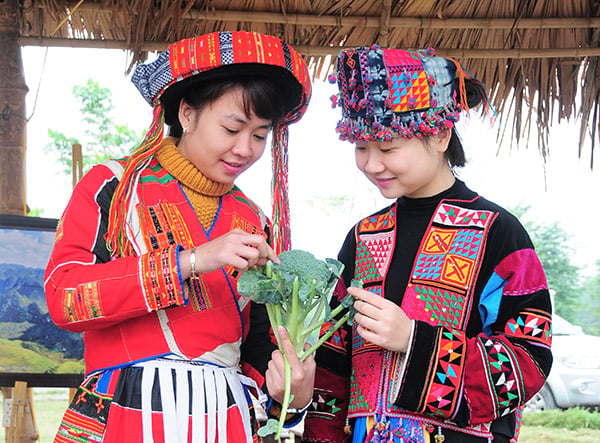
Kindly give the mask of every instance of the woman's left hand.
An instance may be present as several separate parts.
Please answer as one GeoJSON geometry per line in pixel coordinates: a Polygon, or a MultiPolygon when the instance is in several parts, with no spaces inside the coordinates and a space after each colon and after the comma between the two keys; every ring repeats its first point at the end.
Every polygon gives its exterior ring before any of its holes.
{"type": "Polygon", "coordinates": [[[358,325],[357,332],[366,340],[385,349],[395,352],[406,352],[408,348],[412,327],[412,321],[398,305],[393,302],[366,290],[355,287],[350,287],[347,292],[355,298],[354,306],[357,311],[355,319],[358,325]]]}
{"type": "MultiPolygon", "coordinates": [[[[295,396],[290,404],[290,407],[299,409],[305,407],[312,398],[314,386],[314,382],[316,367],[314,356],[309,356],[301,363],[298,358],[293,345],[284,327],[280,326],[278,332],[285,353],[291,368],[291,393],[295,396]]],[[[281,404],[284,396],[285,376],[284,361],[282,353],[276,349],[272,354],[272,358],[268,365],[268,369],[265,376],[268,390],[271,397],[281,404]]],[[[305,344],[305,349],[308,349],[309,345],[305,344]]]]}

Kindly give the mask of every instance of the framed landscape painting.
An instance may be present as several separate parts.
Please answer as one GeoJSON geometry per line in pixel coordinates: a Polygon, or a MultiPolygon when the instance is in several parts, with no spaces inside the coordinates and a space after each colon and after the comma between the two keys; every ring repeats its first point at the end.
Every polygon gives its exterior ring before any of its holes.
{"type": "Polygon", "coordinates": [[[8,215],[0,215],[0,387],[12,387],[15,381],[25,381],[30,386],[48,387],[53,386],[71,387],[78,386],[82,380],[84,371],[82,334],[73,333],[58,327],[53,323],[49,315],[43,286],[44,274],[53,246],[57,223],[56,219],[42,218],[8,215]]]}

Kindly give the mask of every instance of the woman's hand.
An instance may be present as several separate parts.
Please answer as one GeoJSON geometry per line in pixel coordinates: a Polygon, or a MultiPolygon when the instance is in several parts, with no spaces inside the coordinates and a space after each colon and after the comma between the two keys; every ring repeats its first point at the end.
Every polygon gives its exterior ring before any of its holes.
{"type": "MultiPolygon", "coordinates": [[[[241,273],[254,265],[264,265],[269,259],[279,264],[279,259],[274,251],[268,244],[262,235],[250,234],[240,229],[236,229],[195,248],[196,259],[195,264],[196,273],[200,274],[209,273],[225,266],[231,266],[241,273]]],[[[191,275],[190,256],[192,250],[181,251],[180,262],[184,279],[191,275]]]]}
{"type": "Polygon", "coordinates": [[[388,350],[396,352],[406,352],[408,348],[412,327],[412,321],[404,312],[400,307],[391,301],[366,290],[354,287],[349,287],[348,291],[355,299],[354,306],[357,311],[355,316],[355,320],[358,324],[357,331],[364,339],[376,345],[388,350]]]}
{"type": "MultiPolygon", "coordinates": [[[[284,327],[280,326],[277,331],[281,340],[282,346],[291,368],[291,393],[295,396],[289,406],[298,409],[305,407],[312,398],[313,394],[316,365],[313,355],[308,357],[301,363],[298,358],[293,345],[284,327]]],[[[285,375],[283,354],[278,350],[272,352],[272,358],[268,365],[268,369],[265,376],[268,390],[271,397],[280,403],[282,403],[284,395],[285,375]]],[[[308,349],[309,344],[305,344],[305,349],[308,349]]]]}

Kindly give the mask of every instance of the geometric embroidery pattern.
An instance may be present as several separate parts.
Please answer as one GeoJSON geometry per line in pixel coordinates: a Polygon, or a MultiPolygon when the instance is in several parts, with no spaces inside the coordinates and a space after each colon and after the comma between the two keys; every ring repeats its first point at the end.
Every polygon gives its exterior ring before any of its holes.
{"type": "Polygon", "coordinates": [[[463,323],[465,296],[456,292],[427,286],[415,285],[415,289],[417,300],[421,301],[424,305],[423,311],[425,314],[424,318],[418,318],[418,320],[426,321],[433,325],[439,325],[450,328],[461,328],[463,323]]]}
{"type": "Polygon", "coordinates": [[[433,255],[420,253],[417,258],[413,274],[413,280],[422,281],[420,280],[435,281],[440,280],[440,277],[444,263],[444,256],[439,254],[433,255]]]}
{"type": "Polygon", "coordinates": [[[148,251],[163,249],[175,244],[179,244],[186,248],[192,247],[191,235],[178,208],[173,204],[166,202],[161,202],[156,205],[152,206],[139,207],[139,217],[141,230],[144,234],[144,238],[148,251]]]}
{"type": "Polygon", "coordinates": [[[207,310],[212,308],[212,304],[211,300],[208,295],[209,293],[208,288],[204,281],[202,274],[197,276],[189,279],[188,282],[188,288],[192,295],[190,298],[192,306],[195,312],[199,312],[207,310]]]}
{"type": "Polygon", "coordinates": [[[183,304],[183,296],[177,288],[174,279],[177,274],[177,250],[178,246],[173,245],[168,248],[147,253],[140,256],[139,261],[141,277],[141,281],[149,310],[156,310],[165,308],[174,305],[179,305],[183,304]]]}
{"type": "MultiPolygon", "coordinates": [[[[345,346],[344,348],[345,339],[347,332],[345,328],[340,328],[330,336],[330,338],[323,343],[323,346],[336,350],[339,352],[345,352],[345,346]]],[[[321,327],[319,335],[320,337],[327,333],[329,329],[334,326],[334,321],[326,321],[321,327]]]]}
{"type": "Polygon", "coordinates": [[[383,354],[382,348],[377,348],[366,354],[352,355],[352,366],[350,378],[350,391],[348,411],[349,414],[373,411],[377,406],[377,394],[380,389],[378,388],[373,389],[373,384],[378,384],[382,366],[383,354]]]}
{"type": "Polygon", "coordinates": [[[391,259],[391,249],[393,244],[392,239],[392,232],[383,232],[374,234],[361,234],[359,238],[359,246],[356,260],[360,263],[360,267],[364,270],[364,274],[363,283],[381,280],[381,276],[384,275],[391,259]]]}
{"type": "Polygon", "coordinates": [[[422,63],[417,55],[407,52],[395,52],[387,50],[383,50],[384,62],[388,70],[388,87],[390,91],[388,97],[391,101],[390,105],[393,112],[404,112],[429,108],[430,106],[430,89],[427,76],[422,63]]]}
{"type": "Polygon", "coordinates": [[[466,320],[464,317],[468,307],[464,305],[469,292],[473,290],[472,285],[480,264],[484,241],[490,223],[494,217],[494,212],[469,210],[448,204],[441,203],[438,207],[426,232],[414,264],[410,282],[417,300],[405,298],[402,308],[409,311],[415,318],[449,327],[461,327],[466,320]],[[433,225],[434,220],[444,226],[433,225]]]}
{"type": "Polygon", "coordinates": [[[313,394],[313,400],[308,413],[312,416],[316,416],[327,419],[333,419],[335,413],[341,410],[338,405],[341,401],[332,395],[333,392],[315,388],[313,394]]]}
{"type": "Polygon", "coordinates": [[[551,321],[547,313],[541,312],[523,311],[516,318],[512,318],[508,320],[505,326],[504,333],[511,336],[524,339],[538,342],[550,347],[552,338],[551,327],[551,321]]]}
{"type": "Polygon", "coordinates": [[[262,228],[258,227],[254,224],[243,218],[238,214],[234,212],[232,219],[231,226],[231,230],[237,229],[241,229],[241,230],[250,234],[256,234],[266,236],[262,228]]]}
{"type": "Polygon", "coordinates": [[[355,260],[355,279],[362,280],[363,284],[369,283],[380,282],[387,271],[389,264],[394,241],[395,211],[395,207],[393,207],[387,212],[382,214],[370,216],[362,220],[356,228],[357,242],[355,260]]]}
{"type": "Polygon", "coordinates": [[[356,331],[357,326],[355,322],[352,327],[352,366],[350,380],[350,384],[349,413],[372,412],[377,405],[377,394],[380,389],[372,389],[372,384],[379,384],[379,379],[382,369],[384,352],[382,348],[364,340],[356,331]]]}
{"type": "Polygon", "coordinates": [[[372,342],[365,341],[361,335],[356,331],[357,324],[355,322],[352,327],[353,331],[352,340],[352,355],[357,355],[369,351],[374,350],[381,350],[382,348],[371,343],[372,342]]]}
{"type": "Polygon", "coordinates": [[[465,360],[465,333],[459,330],[443,328],[438,338],[437,349],[437,355],[431,360],[436,361],[436,366],[432,374],[428,389],[424,394],[422,405],[419,409],[420,412],[446,418],[450,417],[455,408],[456,403],[460,394],[459,383],[463,372],[465,360]]]}
{"type": "Polygon", "coordinates": [[[424,242],[423,253],[428,254],[443,254],[447,253],[452,245],[454,238],[456,234],[456,230],[443,229],[432,227],[427,234],[424,242]]]}
{"type": "Polygon", "coordinates": [[[78,285],[75,289],[67,289],[63,290],[63,295],[64,301],[62,305],[65,307],[65,317],[73,321],[80,321],[105,316],[101,307],[97,281],[78,285]]]}
{"type": "Polygon", "coordinates": [[[483,355],[487,358],[487,369],[491,383],[497,402],[498,417],[501,417],[511,412],[519,404],[520,394],[520,386],[522,386],[522,379],[521,374],[516,370],[515,357],[510,348],[505,345],[501,342],[486,338],[487,339],[479,339],[485,350],[483,355]]]}
{"type": "Polygon", "coordinates": [[[381,279],[377,270],[377,268],[370,263],[369,251],[368,246],[359,241],[357,244],[355,259],[355,279],[360,280],[363,282],[367,282],[380,281],[381,279]]]}
{"type": "Polygon", "coordinates": [[[395,213],[395,208],[391,208],[391,210],[383,214],[370,216],[366,218],[361,221],[358,227],[358,231],[361,233],[375,232],[392,229],[394,225],[395,213]]]}
{"type": "Polygon", "coordinates": [[[96,387],[100,375],[90,376],[90,377],[78,388],[59,425],[55,441],[65,443],[98,442],[102,440],[108,415],[112,401],[112,395],[99,393],[96,387]]]}
{"type": "Polygon", "coordinates": [[[494,213],[490,211],[476,210],[467,209],[448,204],[441,204],[434,216],[433,222],[446,225],[457,226],[471,226],[485,228],[491,221],[494,213]]]}
{"type": "Polygon", "coordinates": [[[471,277],[475,264],[474,260],[463,256],[452,254],[447,254],[444,259],[442,270],[440,277],[440,281],[449,285],[459,287],[466,289],[468,287],[467,283],[471,282],[471,277]]]}
{"type": "Polygon", "coordinates": [[[481,245],[483,233],[481,230],[463,229],[464,230],[457,231],[455,239],[449,252],[455,254],[463,256],[472,260],[474,260],[481,245]]]}

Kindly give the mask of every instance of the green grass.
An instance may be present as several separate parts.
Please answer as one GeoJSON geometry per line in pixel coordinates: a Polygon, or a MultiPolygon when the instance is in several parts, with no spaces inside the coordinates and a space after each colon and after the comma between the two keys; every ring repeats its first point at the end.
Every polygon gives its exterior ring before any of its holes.
{"type": "Polygon", "coordinates": [[[557,428],[571,430],[587,429],[596,430],[600,430],[600,413],[596,411],[592,411],[581,408],[572,408],[565,411],[559,410],[551,410],[540,412],[529,412],[524,414],[523,419],[523,425],[530,426],[538,426],[548,428],[557,428]]]}
{"type": "MultiPolygon", "coordinates": [[[[526,412],[523,417],[523,425],[519,439],[519,443],[593,443],[600,442],[600,412],[577,408],[572,408],[566,411],[556,410],[537,412],[526,412]]],[[[40,443],[51,443],[53,439],[63,414],[68,405],[69,390],[62,388],[34,388],[34,412],[40,435],[40,443]]],[[[5,441],[5,429],[0,426],[0,442],[5,441]]]]}

